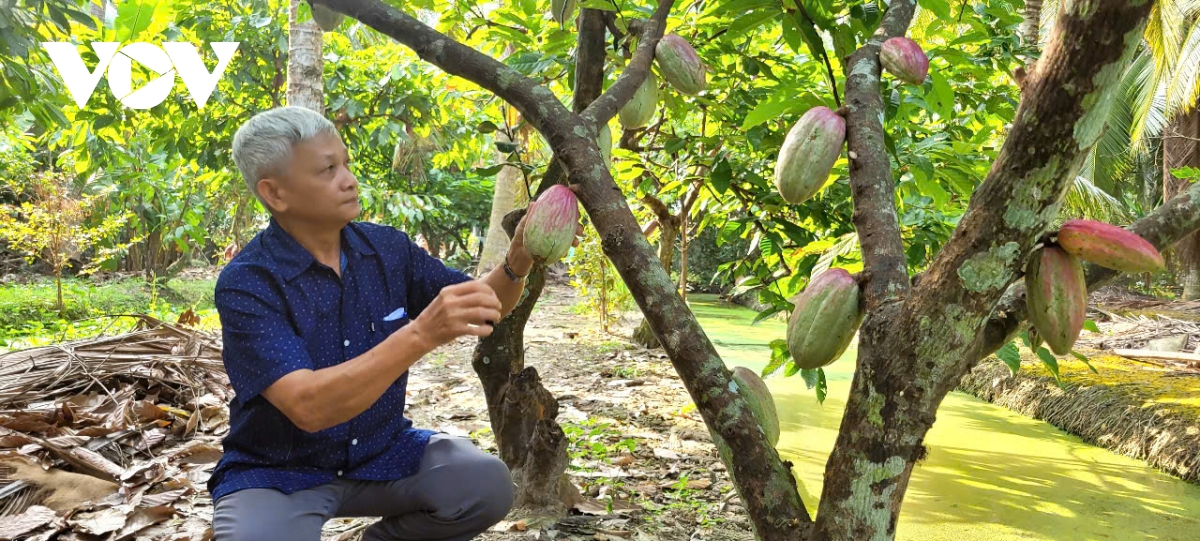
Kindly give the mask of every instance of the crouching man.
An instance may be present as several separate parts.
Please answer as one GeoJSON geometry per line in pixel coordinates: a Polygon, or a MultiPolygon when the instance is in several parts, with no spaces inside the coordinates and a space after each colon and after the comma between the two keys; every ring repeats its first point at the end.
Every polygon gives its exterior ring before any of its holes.
{"type": "Polygon", "coordinates": [[[468,439],[417,428],[403,415],[408,369],[431,350],[463,336],[483,336],[518,303],[532,261],[522,242],[523,221],[509,248],[506,263],[478,281],[443,265],[394,227],[354,221],[360,212],[356,179],[348,167],[349,154],[331,122],[307,108],[283,107],[256,115],[238,130],[233,140],[232,156],[249,188],[271,212],[270,223],[220,272],[214,298],[223,329],[224,363],[236,395],[230,404],[231,430],[223,442],[225,453],[208,483],[215,502],[213,526],[216,541],[318,541],[323,523],[334,517],[382,517],[365,532],[364,540],[469,540],[501,520],[512,506],[513,488],[508,469],[499,459],[478,449],[468,439]]]}

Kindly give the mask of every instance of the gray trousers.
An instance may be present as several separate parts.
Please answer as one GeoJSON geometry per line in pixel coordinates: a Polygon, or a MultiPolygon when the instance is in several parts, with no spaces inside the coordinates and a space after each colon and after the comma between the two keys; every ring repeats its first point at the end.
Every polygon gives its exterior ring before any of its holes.
{"type": "Polygon", "coordinates": [[[513,487],[508,468],[498,458],[476,448],[469,439],[435,433],[429,442],[417,473],[401,480],[385,482],[339,480],[288,495],[273,489],[244,489],[222,497],[215,504],[213,523],[214,541],[319,541],[323,524],[333,517],[383,517],[364,532],[363,541],[465,541],[473,538],[504,518],[512,507],[513,487]]]}

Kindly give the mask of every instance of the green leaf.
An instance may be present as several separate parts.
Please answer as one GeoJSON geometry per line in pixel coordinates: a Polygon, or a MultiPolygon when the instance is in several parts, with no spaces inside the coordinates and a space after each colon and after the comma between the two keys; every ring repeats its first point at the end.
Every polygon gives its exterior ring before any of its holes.
{"type": "Polygon", "coordinates": [[[497,150],[503,153],[512,153],[517,149],[517,145],[515,143],[499,141],[495,141],[494,144],[497,150]]]}
{"type": "Polygon", "coordinates": [[[931,70],[927,76],[932,82],[930,89],[926,94],[925,98],[929,110],[941,116],[944,121],[950,119],[953,112],[954,104],[954,92],[949,86],[944,76],[941,72],[931,70]]]}
{"type": "Polygon", "coordinates": [[[496,124],[489,120],[486,120],[477,125],[477,131],[484,134],[489,133],[495,132],[498,128],[496,124]]]}
{"type": "Polygon", "coordinates": [[[818,369],[803,369],[800,373],[806,385],[806,388],[810,390],[817,386],[819,380],[818,369]]]}
{"type": "Polygon", "coordinates": [[[777,339],[769,343],[772,351],[770,360],[768,364],[761,372],[761,377],[767,377],[776,371],[785,363],[790,360],[790,353],[787,348],[785,339],[777,339]]]}
{"type": "Polygon", "coordinates": [[[1065,388],[1061,380],[1057,360],[1053,354],[1044,347],[1040,347],[1036,353],[1054,377],[1056,382],[1060,388],[1065,388]]]}
{"type": "Polygon", "coordinates": [[[1092,372],[1098,375],[1099,374],[1095,367],[1090,363],[1090,359],[1086,356],[1074,350],[1069,353],[1079,360],[1085,363],[1092,372]]]}
{"type": "Polygon", "coordinates": [[[923,8],[932,11],[940,20],[947,20],[951,18],[951,14],[950,3],[946,0],[918,0],[918,5],[923,8]]]}
{"type": "Polygon", "coordinates": [[[1100,331],[1097,325],[1094,320],[1090,319],[1086,319],[1083,324],[1083,329],[1093,332],[1099,333],[1100,331]]]}
{"type": "Polygon", "coordinates": [[[914,175],[914,178],[921,194],[929,197],[933,199],[936,206],[943,207],[949,202],[950,195],[940,185],[937,181],[924,175],[914,175]]]}
{"type": "Polygon", "coordinates": [[[822,367],[817,369],[818,375],[818,381],[816,389],[817,398],[819,403],[822,405],[827,396],[828,388],[826,377],[822,367]]]}
{"type": "Polygon", "coordinates": [[[726,159],[722,158],[713,169],[710,178],[714,189],[722,195],[726,193],[729,187],[732,177],[732,168],[726,159]]]}
{"type": "Polygon", "coordinates": [[[1018,349],[1015,343],[1010,341],[1000,348],[995,355],[1009,367],[1012,374],[1015,375],[1019,372],[1021,364],[1021,357],[1018,349]]]}
{"type": "Polygon", "coordinates": [[[503,168],[506,165],[503,163],[484,168],[475,168],[474,171],[476,175],[487,177],[495,175],[499,173],[503,168]]]}
{"type": "Polygon", "coordinates": [[[611,1],[607,0],[585,0],[577,5],[581,9],[592,9],[604,11],[618,11],[611,1]]]}
{"type": "Polygon", "coordinates": [[[789,361],[786,368],[784,375],[785,377],[789,377],[793,376],[801,371],[800,366],[796,365],[794,361],[789,358],[789,361]]]}
{"type": "Polygon", "coordinates": [[[157,21],[162,23],[161,19],[166,16],[169,8],[169,3],[158,0],[125,0],[119,5],[114,26],[117,37],[116,41],[123,42],[131,41],[149,28],[157,21]]]}
{"type": "Polygon", "coordinates": [[[768,120],[776,118],[784,114],[806,110],[819,101],[811,92],[802,91],[790,86],[780,86],[774,93],[764,100],[758,102],[755,106],[743,119],[742,128],[744,130],[754,127],[768,120]]]}
{"type": "Polygon", "coordinates": [[[786,306],[774,306],[763,311],[756,315],[755,319],[752,321],[751,325],[757,324],[761,321],[770,317],[786,309],[786,306]]]}
{"type": "Polygon", "coordinates": [[[1029,338],[1028,330],[1022,330],[1018,335],[1024,345],[1028,348],[1032,348],[1032,344],[1029,338]]]}
{"type": "MultiPolygon", "coordinates": [[[[808,19],[798,10],[791,14],[792,16],[785,19],[795,26],[807,47],[811,58],[824,62],[828,62],[828,56],[824,48],[823,41],[818,32],[815,22],[808,19]]],[[[837,81],[827,80],[831,86],[835,85],[837,81]]],[[[797,50],[798,53],[802,51],[797,50]]],[[[828,72],[826,76],[828,79],[828,72]]]]}

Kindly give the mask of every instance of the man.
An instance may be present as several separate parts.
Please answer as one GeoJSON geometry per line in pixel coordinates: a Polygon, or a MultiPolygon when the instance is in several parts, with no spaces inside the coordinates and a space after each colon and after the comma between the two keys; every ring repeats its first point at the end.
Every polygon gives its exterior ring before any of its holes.
{"type": "Polygon", "coordinates": [[[349,155],[333,124],[315,111],[285,106],[255,115],[233,137],[233,158],[249,188],[271,212],[270,224],[236,255],[219,276],[214,297],[223,328],[224,362],[236,395],[230,406],[231,429],[224,441],[225,453],[208,484],[215,502],[213,526],[216,541],[318,541],[322,525],[331,517],[383,517],[365,532],[364,540],[469,540],[503,518],[512,506],[513,488],[508,469],[499,459],[476,448],[469,439],[418,429],[403,415],[408,369],[428,352],[461,336],[483,336],[518,303],[532,260],[522,243],[523,221],[512,241],[505,264],[478,281],[444,266],[395,228],[354,220],[360,213],[356,180],[348,167],[349,155]]]}

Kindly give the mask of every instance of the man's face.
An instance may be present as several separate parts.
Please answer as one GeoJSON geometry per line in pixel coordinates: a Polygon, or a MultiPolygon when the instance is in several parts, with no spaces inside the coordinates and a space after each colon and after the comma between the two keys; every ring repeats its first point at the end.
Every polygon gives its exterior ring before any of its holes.
{"type": "Polygon", "coordinates": [[[361,210],[357,191],[357,180],[348,168],[349,155],[347,149],[338,136],[320,134],[314,138],[295,146],[286,170],[260,181],[259,190],[277,214],[310,222],[322,222],[339,228],[358,217],[361,210]]]}

